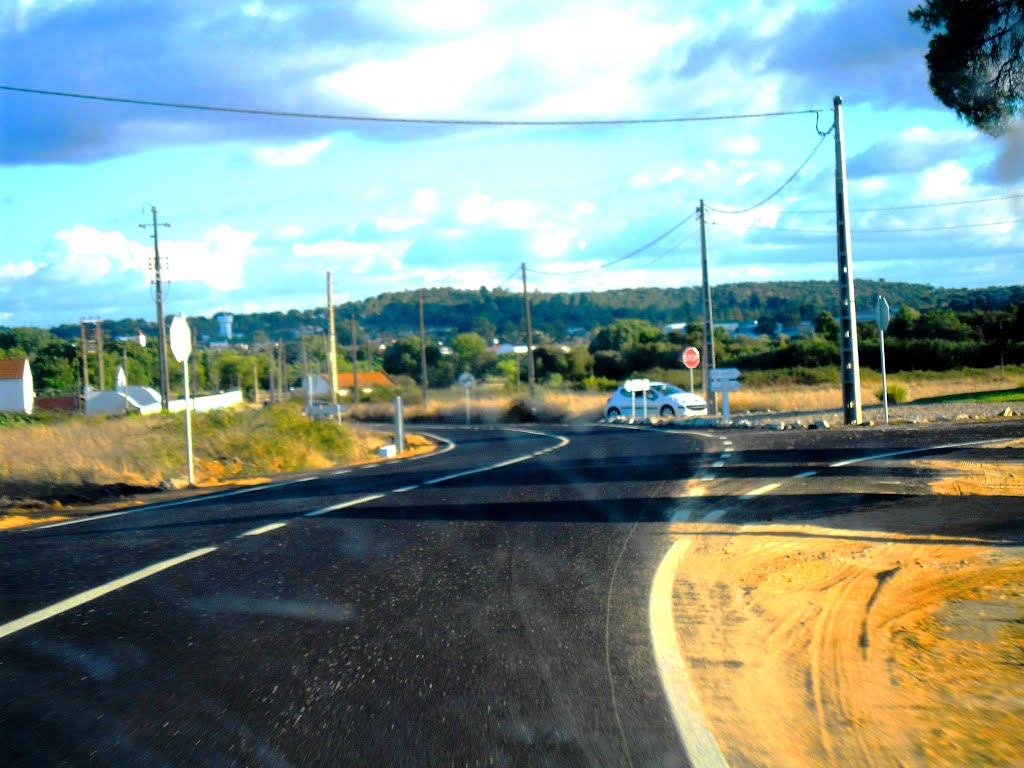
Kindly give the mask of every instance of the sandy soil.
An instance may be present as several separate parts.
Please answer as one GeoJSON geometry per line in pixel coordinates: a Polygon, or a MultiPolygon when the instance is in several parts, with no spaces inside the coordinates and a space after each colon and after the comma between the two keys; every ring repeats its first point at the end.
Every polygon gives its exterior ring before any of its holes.
{"type": "Polygon", "coordinates": [[[694,542],[678,567],[673,604],[679,644],[710,728],[730,766],[765,765],[932,766],[1021,765],[1024,742],[1024,549],[992,533],[1024,512],[1015,499],[993,504],[992,495],[1024,496],[1024,467],[1019,463],[927,461],[914,464],[943,472],[932,492],[965,494],[954,516],[944,520],[931,513],[927,496],[874,512],[819,519],[802,525],[687,525],[678,528],[694,542]],[[964,530],[965,518],[984,536],[964,530]]]}

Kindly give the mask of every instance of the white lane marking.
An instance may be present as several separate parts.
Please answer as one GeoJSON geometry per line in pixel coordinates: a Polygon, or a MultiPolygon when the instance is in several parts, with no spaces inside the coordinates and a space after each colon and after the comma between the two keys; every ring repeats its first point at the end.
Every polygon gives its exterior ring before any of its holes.
{"type": "Polygon", "coordinates": [[[253,536],[258,536],[263,534],[286,526],[287,522],[276,523],[270,524],[250,530],[238,535],[236,538],[248,537],[253,536]]]}
{"type": "Polygon", "coordinates": [[[780,483],[770,483],[755,489],[738,497],[742,500],[749,500],[770,492],[780,487],[780,483]]]}
{"type": "Polygon", "coordinates": [[[793,476],[794,479],[801,478],[807,478],[815,476],[818,474],[817,471],[807,471],[797,474],[793,476]]]}
{"type": "Polygon", "coordinates": [[[411,491],[416,489],[420,487],[419,485],[408,485],[410,486],[401,487],[390,492],[395,493],[403,493],[411,491]]]}
{"type": "Polygon", "coordinates": [[[717,509],[710,512],[698,521],[708,523],[717,521],[723,517],[728,511],[724,509],[717,509]]]}
{"type": "Polygon", "coordinates": [[[732,441],[727,439],[724,439],[723,441],[723,445],[729,446],[733,445],[732,441]]]}
{"type": "Polygon", "coordinates": [[[42,530],[76,524],[88,520],[98,520],[111,518],[129,514],[130,510],[115,512],[93,516],[85,518],[80,518],[31,527],[31,530],[42,530]]]}
{"type": "Polygon", "coordinates": [[[991,439],[916,448],[882,453],[845,460],[828,464],[829,468],[839,468],[859,463],[910,454],[989,444],[1007,442],[1012,438],[1003,438],[991,439]]]}
{"type": "Polygon", "coordinates": [[[705,474],[699,478],[700,481],[705,482],[709,482],[715,480],[716,476],[713,474],[705,474]]]}
{"type": "Polygon", "coordinates": [[[299,478],[293,481],[295,483],[302,483],[312,481],[318,478],[315,476],[304,476],[306,477],[299,478]]]}
{"type": "Polygon", "coordinates": [[[682,509],[675,512],[670,519],[671,523],[687,522],[691,516],[691,511],[687,509],[682,509]]]}
{"type": "Polygon", "coordinates": [[[349,469],[343,469],[341,470],[335,471],[330,474],[333,476],[338,476],[350,473],[353,470],[349,469]]]}
{"type": "Polygon", "coordinates": [[[722,452],[723,459],[724,458],[728,458],[730,454],[734,453],[732,448],[724,448],[722,452]]]}
{"type": "Polygon", "coordinates": [[[652,585],[649,600],[649,621],[652,644],[659,675],[677,730],[692,765],[698,768],[724,768],[727,764],[715,739],[705,723],[698,697],[689,677],[679,644],[673,617],[673,599],[675,574],[682,558],[692,542],[684,538],[672,546],[657,568],[652,585]]]}
{"type": "Polygon", "coordinates": [[[713,462],[712,467],[715,468],[720,468],[724,467],[725,462],[721,460],[713,462]]]}
{"type": "Polygon", "coordinates": [[[303,517],[313,517],[322,515],[334,511],[382,498],[387,494],[375,494],[332,505],[308,512],[304,513],[303,517]]]}
{"type": "MultiPolygon", "coordinates": [[[[537,454],[531,453],[522,456],[496,463],[438,477],[423,481],[422,485],[431,485],[466,476],[489,471],[508,466],[535,458],[537,454]]],[[[503,428],[507,431],[521,432],[555,439],[559,441],[558,445],[545,449],[541,453],[563,448],[571,442],[568,437],[523,429],[503,428]]]]}
{"type": "Polygon", "coordinates": [[[216,551],[217,547],[206,547],[166,560],[154,564],[101,585],[77,594],[0,626],[0,638],[5,637],[35,624],[41,622],[136,582],[185,562],[216,551]]]}

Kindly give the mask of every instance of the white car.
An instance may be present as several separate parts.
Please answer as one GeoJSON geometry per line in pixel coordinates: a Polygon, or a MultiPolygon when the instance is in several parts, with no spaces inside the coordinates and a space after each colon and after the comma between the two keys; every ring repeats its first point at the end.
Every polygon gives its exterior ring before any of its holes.
{"type": "MultiPolygon", "coordinates": [[[[652,381],[648,392],[636,392],[636,416],[642,416],[644,412],[644,398],[646,398],[647,415],[655,415],[665,418],[671,418],[702,415],[707,415],[707,403],[703,398],[667,383],[652,381]]],[[[607,421],[620,416],[631,417],[633,395],[623,387],[619,387],[610,397],[603,412],[607,421]]]]}

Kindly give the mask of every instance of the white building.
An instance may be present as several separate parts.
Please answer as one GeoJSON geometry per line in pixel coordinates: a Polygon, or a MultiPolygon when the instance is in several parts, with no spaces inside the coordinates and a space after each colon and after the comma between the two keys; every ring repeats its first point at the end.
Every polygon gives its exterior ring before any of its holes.
{"type": "Polygon", "coordinates": [[[0,359],[0,412],[13,412],[31,414],[33,410],[34,398],[34,386],[29,361],[25,358],[13,358],[9,359],[0,359]]]}

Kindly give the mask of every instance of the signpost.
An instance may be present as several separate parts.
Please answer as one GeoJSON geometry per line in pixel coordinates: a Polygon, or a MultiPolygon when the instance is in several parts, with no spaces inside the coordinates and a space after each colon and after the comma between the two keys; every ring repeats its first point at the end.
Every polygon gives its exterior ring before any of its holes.
{"type": "Polygon", "coordinates": [[[463,372],[458,378],[458,383],[464,388],[465,394],[465,403],[466,423],[467,427],[470,423],[470,392],[476,381],[474,376],[468,372],[463,372]]]}
{"type": "Polygon", "coordinates": [[[700,353],[698,349],[692,346],[686,348],[682,354],[682,361],[685,367],[689,369],[690,387],[690,393],[694,394],[694,377],[693,372],[694,368],[698,367],[700,363],[700,353]]]}
{"type": "Polygon", "coordinates": [[[722,411],[722,415],[724,419],[730,419],[729,400],[729,392],[741,390],[740,383],[738,379],[741,373],[738,369],[732,368],[716,368],[709,371],[709,377],[710,389],[714,398],[716,392],[721,392],[723,396],[722,411]]]}
{"type": "MultiPolygon", "coordinates": [[[[631,416],[630,423],[635,422],[636,412],[635,402],[637,392],[644,393],[650,390],[650,379],[630,379],[625,382],[624,387],[627,391],[631,393],[631,416]]],[[[643,400],[643,417],[646,421],[647,415],[647,399],[645,394],[643,400]]]]}
{"type": "Polygon", "coordinates": [[[885,346],[884,335],[890,320],[890,309],[887,300],[882,296],[878,294],[876,305],[876,322],[879,329],[880,343],[882,386],[883,404],[885,422],[888,426],[889,420],[887,383],[886,374],[885,351],[885,346]]]}
{"type": "Polygon", "coordinates": [[[192,405],[189,388],[189,379],[188,360],[192,350],[192,341],[190,329],[183,315],[173,317],[169,330],[171,351],[176,361],[183,365],[183,374],[185,409],[185,434],[188,483],[191,487],[194,483],[193,450],[191,424],[191,409],[192,405]]]}

